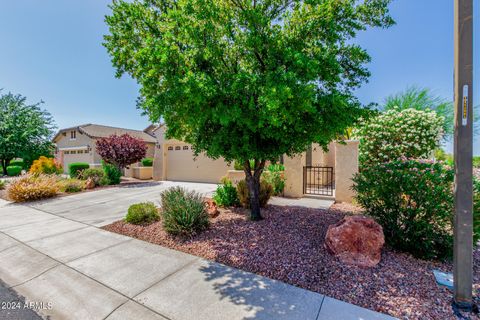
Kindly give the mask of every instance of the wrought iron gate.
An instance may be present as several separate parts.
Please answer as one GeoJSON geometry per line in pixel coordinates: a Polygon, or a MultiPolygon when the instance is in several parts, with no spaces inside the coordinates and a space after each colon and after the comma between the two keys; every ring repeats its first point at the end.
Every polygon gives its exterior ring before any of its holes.
{"type": "Polygon", "coordinates": [[[333,196],[334,186],[334,172],[333,167],[306,166],[305,166],[303,173],[303,193],[306,194],[318,195],[333,196]]]}

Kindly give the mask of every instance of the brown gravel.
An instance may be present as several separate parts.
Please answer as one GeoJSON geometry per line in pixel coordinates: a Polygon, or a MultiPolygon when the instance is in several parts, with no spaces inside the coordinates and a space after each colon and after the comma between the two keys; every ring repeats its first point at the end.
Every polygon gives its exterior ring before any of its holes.
{"type": "MultiPolygon", "coordinates": [[[[168,247],[281,281],[403,319],[456,319],[450,306],[451,294],[447,289],[437,287],[431,270],[435,268],[451,273],[452,267],[451,263],[436,262],[419,260],[407,254],[396,252],[388,248],[384,248],[380,264],[374,268],[366,269],[344,265],[327,253],[324,247],[324,239],[328,226],[337,222],[346,214],[359,209],[346,205],[334,205],[330,210],[326,210],[292,207],[268,206],[263,212],[265,219],[258,222],[252,222],[247,219],[246,213],[243,209],[222,210],[219,216],[212,220],[211,228],[189,239],[174,238],[164,232],[159,221],[147,226],[136,226],[119,221],[104,227],[104,229],[168,247]]],[[[477,249],[474,255],[474,278],[476,294],[480,295],[480,253],[477,249]]]]}

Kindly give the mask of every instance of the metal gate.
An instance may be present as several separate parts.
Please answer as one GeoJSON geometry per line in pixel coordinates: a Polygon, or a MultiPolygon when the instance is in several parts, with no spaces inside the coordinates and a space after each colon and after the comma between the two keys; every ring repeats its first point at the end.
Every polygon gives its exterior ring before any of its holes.
{"type": "Polygon", "coordinates": [[[305,165],[303,173],[303,194],[321,195],[328,196],[333,196],[334,186],[334,174],[333,167],[306,166],[305,165]]]}

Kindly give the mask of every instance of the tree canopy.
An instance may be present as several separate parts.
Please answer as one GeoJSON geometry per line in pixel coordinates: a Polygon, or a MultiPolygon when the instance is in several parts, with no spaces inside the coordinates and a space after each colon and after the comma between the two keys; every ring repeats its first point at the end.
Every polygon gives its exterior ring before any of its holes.
{"type": "Polygon", "coordinates": [[[0,95],[0,160],[3,169],[3,173],[6,174],[6,168],[12,159],[17,158],[26,158],[30,162],[29,155],[36,154],[40,151],[44,153],[52,148],[51,140],[55,127],[54,121],[51,116],[47,111],[40,108],[41,102],[33,104],[27,104],[25,96],[9,93],[0,95]]]}
{"type": "Polygon", "coordinates": [[[196,153],[204,152],[211,158],[224,157],[227,161],[238,160],[243,161],[250,190],[259,184],[258,180],[266,160],[278,159],[282,154],[291,155],[304,151],[314,141],[326,147],[329,142],[355,123],[365,110],[353,93],[370,75],[366,65],[370,60],[368,53],[353,41],[358,32],[370,27],[389,27],[394,23],[388,12],[389,0],[312,0],[306,1],[284,0],[141,0],[130,2],[119,0],[111,5],[112,12],[106,19],[110,33],[105,36],[105,45],[117,70],[117,76],[127,73],[140,83],[139,107],[154,121],[164,120],[167,125],[167,136],[191,143],[196,153]],[[255,159],[255,168],[251,168],[248,159],[255,159]],[[251,176],[250,169],[255,169],[255,176],[251,176]]]}

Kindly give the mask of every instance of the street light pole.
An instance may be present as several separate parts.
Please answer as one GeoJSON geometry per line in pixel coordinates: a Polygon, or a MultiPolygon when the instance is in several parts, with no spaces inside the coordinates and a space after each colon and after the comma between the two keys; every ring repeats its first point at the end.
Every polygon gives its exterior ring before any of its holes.
{"type": "Polygon", "coordinates": [[[473,99],[473,0],[454,0],[454,21],[455,70],[454,74],[455,100],[455,123],[454,146],[455,174],[455,214],[454,237],[454,302],[460,309],[472,309],[472,303],[473,235],[473,214],[472,158],[473,152],[473,110],[472,105],[473,99]]]}

